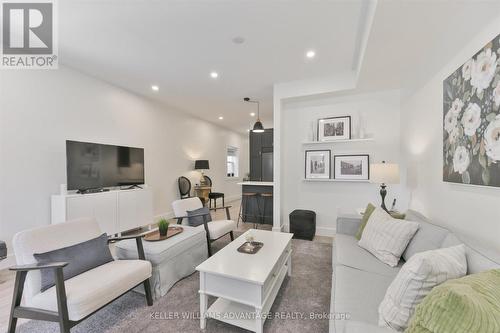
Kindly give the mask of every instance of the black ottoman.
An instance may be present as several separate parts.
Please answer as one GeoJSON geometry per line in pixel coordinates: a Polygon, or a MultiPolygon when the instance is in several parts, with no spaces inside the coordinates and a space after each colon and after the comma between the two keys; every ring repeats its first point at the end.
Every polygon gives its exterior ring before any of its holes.
{"type": "Polygon", "coordinates": [[[290,232],[294,234],[293,238],[304,239],[309,240],[313,240],[316,230],[316,214],[314,211],[306,210],[295,210],[289,214],[289,218],[290,232]]]}

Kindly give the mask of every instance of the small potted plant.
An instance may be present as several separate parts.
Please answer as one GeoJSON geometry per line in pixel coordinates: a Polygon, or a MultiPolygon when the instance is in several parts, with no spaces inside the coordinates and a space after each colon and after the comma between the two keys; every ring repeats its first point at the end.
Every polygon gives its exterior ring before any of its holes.
{"type": "Polygon", "coordinates": [[[165,236],[166,236],[168,231],[169,223],[166,219],[162,218],[163,219],[159,220],[158,225],[160,236],[164,237],[165,236]]]}

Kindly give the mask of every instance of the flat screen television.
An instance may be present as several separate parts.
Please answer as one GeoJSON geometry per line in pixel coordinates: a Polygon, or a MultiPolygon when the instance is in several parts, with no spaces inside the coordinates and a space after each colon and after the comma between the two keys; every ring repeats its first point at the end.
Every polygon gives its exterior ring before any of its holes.
{"type": "Polygon", "coordinates": [[[110,187],[140,185],[145,183],[144,170],[144,148],[138,148],[83,142],[66,140],[66,146],[67,168],[67,186],[68,190],[80,190],[110,187]]]}

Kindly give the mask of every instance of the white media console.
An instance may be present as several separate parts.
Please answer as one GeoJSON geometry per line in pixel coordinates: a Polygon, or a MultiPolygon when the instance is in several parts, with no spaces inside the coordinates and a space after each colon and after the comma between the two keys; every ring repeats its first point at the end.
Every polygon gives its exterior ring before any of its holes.
{"type": "Polygon", "coordinates": [[[54,195],[51,196],[51,224],[61,223],[66,221],[84,217],[95,217],[100,226],[102,231],[109,234],[113,234],[136,228],[153,222],[153,209],[152,194],[151,190],[146,187],[142,189],[116,190],[112,190],[105,192],[82,194],[73,193],[54,195]]]}

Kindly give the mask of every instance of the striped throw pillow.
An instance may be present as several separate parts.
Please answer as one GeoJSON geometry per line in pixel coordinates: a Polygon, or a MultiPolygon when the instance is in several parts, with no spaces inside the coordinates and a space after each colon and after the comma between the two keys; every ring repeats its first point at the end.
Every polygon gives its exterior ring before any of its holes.
{"type": "Polygon", "coordinates": [[[362,234],[361,240],[357,244],[371,253],[381,261],[392,267],[397,266],[401,256],[411,239],[415,234],[419,227],[419,223],[403,220],[399,220],[393,218],[381,208],[376,208],[371,215],[362,234]]]}
{"type": "Polygon", "coordinates": [[[403,266],[387,290],[384,298],[379,307],[379,325],[384,326],[388,326],[398,331],[402,331],[408,327],[410,319],[413,315],[417,306],[431,291],[434,287],[451,279],[459,278],[466,275],[467,269],[467,264],[464,244],[457,246],[418,253],[411,257],[403,266]]]}

